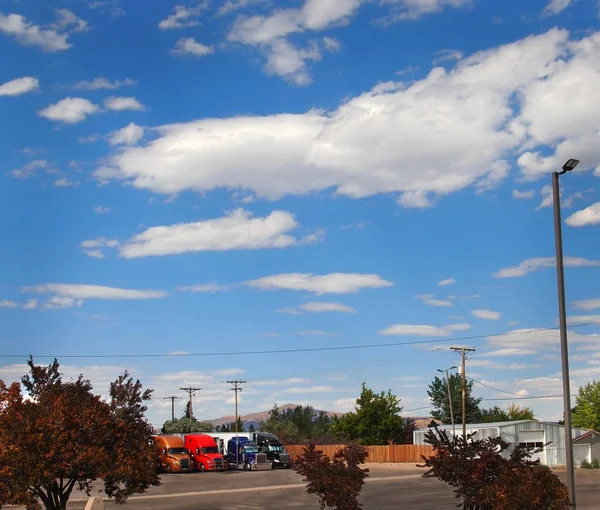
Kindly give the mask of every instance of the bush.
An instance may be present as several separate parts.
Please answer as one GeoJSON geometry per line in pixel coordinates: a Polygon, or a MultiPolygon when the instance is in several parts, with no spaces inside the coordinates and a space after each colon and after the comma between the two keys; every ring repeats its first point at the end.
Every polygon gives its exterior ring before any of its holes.
{"type": "Polygon", "coordinates": [[[434,454],[428,458],[424,457],[425,463],[422,467],[430,468],[423,476],[427,478],[437,478],[455,488],[454,492],[457,498],[462,499],[463,508],[473,510],[568,510],[570,506],[567,488],[551,471],[548,467],[539,465],[539,460],[531,461],[531,455],[539,451],[516,447],[508,459],[501,455],[510,445],[498,437],[481,440],[473,440],[474,434],[449,438],[445,432],[437,429],[427,432],[426,441],[434,447],[434,454]]]}
{"type": "Polygon", "coordinates": [[[580,467],[583,469],[600,469],[600,460],[596,458],[590,462],[586,459],[582,461],[580,467]]]}
{"type": "Polygon", "coordinates": [[[293,469],[304,477],[303,481],[308,482],[306,492],[319,496],[320,509],[328,507],[339,510],[359,510],[364,507],[358,503],[358,498],[369,470],[360,467],[368,455],[366,449],[357,445],[349,445],[337,451],[332,460],[323,454],[323,450],[317,450],[313,443],[304,448],[304,455],[294,462],[293,469]]]}

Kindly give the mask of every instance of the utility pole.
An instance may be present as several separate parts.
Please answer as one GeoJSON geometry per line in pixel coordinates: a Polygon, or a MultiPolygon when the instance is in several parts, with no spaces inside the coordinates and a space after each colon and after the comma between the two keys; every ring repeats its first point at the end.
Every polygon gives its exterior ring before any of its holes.
{"type": "Polygon", "coordinates": [[[451,347],[451,349],[457,352],[461,352],[462,358],[462,371],[461,369],[462,375],[462,425],[463,439],[466,438],[466,353],[475,351],[475,348],[457,347],[451,347]]]}
{"type": "Polygon", "coordinates": [[[560,201],[559,176],[573,170],[580,161],[576,159],[569,159],[563,166],[561,172],[552,172],[552,180],[554,211],[554,220],[558,293],[559,322],[560,326],[560,340],[562,369],[563,391],[565,447],[568,492],[572,508],[576,509],[576,497],[574,463],[572,437],[572,427],[570,393],[570,383],[568,353],[568,348],[565,295],[564,271],[562,237],[562,227],[560,201]]]}
{"type": "Polygon", "coordinates": [[[172,406],[172,417],[171,421],[174,421],[175,418],[174,403],[175,400],[180,398],[181,397],[173,396],[163,397],[164,400],[171,400],[172,406]]]}
{"type": "Polygon", "coordinates": [[[203,388],[189,386],[187,387],[180,387],[179,389],[183,391],[186,391],[189,395],[189,412],[190,418],[193,418],[193,407],[192,398],[196,391],[201,391],[202,389],[203,388]]]}
{"type": "Polygon", "coordinates": [[[452,400],[449,375],[449,371],[458,367],[454,366],[444,370],[438,369],[438,372],[445,373],[446,377],[447,395],[448,393],[449,406],[451,421],[453,433],[453,437],[455,437],[455,425],[452,400]]]}
{"type": "Polygon", "coordinates": [[[235,392],[235,409],[234,424],[236,436],[236,464],[239,465],[239,453],[238,420],[238,392],[242,391],[241,385],[247,382],[244,380],[239,380],[234,380],[225,381],[229,384],[231,384],[234,386],[229,390],[235,392]]]}

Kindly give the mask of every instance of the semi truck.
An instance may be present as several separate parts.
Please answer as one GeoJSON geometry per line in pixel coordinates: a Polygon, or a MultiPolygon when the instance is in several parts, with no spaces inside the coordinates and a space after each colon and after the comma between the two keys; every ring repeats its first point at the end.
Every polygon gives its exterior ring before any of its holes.
{"type": "Polygon", "coordinates": [[[238,437],[230,438],[227,442],[227,461],[230,469],[257,470],[265,470],[272,469],[271,461],[269,462],[265,453],[260,453],[257,445],[247,437],[238,437]]]}
{"type": "Polygon", "coordinates": [[[214,438],[207,434],[201,433],[192,433],[188,434],[178,434],[183,440],[188,453],[190,455],[194,470],[203,472],[206,471],[221,471],[227,469],[227,462],[224,456],[220,453],[214,438]]]}
{"type": "Polygon", "coordinates": [[[154,443],[160,450],[160,468],[168,473],[185,472],[193,471],[193,466],[190,457],[187,452],[185,445],[182,439],[175,435],[156,435],[154,438],[154,443]]]}
{"type": "Polygon", "coordinates": [[[256,432],[250,434],[250,438],[256,443],[261,453],[265,453],[269,462],[271,462],[273,468],[279,467],[284,468],[290,468],[292,464],[291,457],[286,451],[283,444],[279,438],[273,434],[265,432],[256,432]]]}

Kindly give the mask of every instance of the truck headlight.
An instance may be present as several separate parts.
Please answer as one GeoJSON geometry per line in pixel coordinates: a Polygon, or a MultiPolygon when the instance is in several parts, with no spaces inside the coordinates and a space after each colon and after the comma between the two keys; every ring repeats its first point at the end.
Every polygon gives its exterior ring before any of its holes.
{"type": "Polygon", "coordinates": [[[278,463],[279,462],[281,461],[278,459],[273,459],[273,461],[278,463]]]}

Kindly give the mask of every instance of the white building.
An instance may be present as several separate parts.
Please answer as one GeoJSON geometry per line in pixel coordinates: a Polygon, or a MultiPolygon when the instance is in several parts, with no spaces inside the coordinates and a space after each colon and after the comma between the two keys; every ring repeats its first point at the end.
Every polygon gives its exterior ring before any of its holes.
{"type": "MultiPolygon", "coordinates": [[[[565,426],[554,423],[531,420],[522,420],[520,421],[487,423],[475,424],[467,424],[466,430],[467,434],[477,432],[476,439],[481,439],[500,436],[503,440],[511,445],[504,453],[507,457],[517,444],[538,448],[543,447],[543,451],[536,455],[543,464],[550,466],[566,465],[565,446],[565,426]]],[[[585,429],[573,428],[572,433],[575,464],[579,465],[585,458],[589,461],[595,458],[600,458],[600,434],[585,429]]],[[[429,429],[421,429],[413,432],[414,444],[426,445],[425,436],[429,429]]],[[[452,436],[453,431],[452,425],[442,425],[437,428],[452,436]]],[[[462,424],[455,424],[456,434],[462,434],[462,424]]]]}

